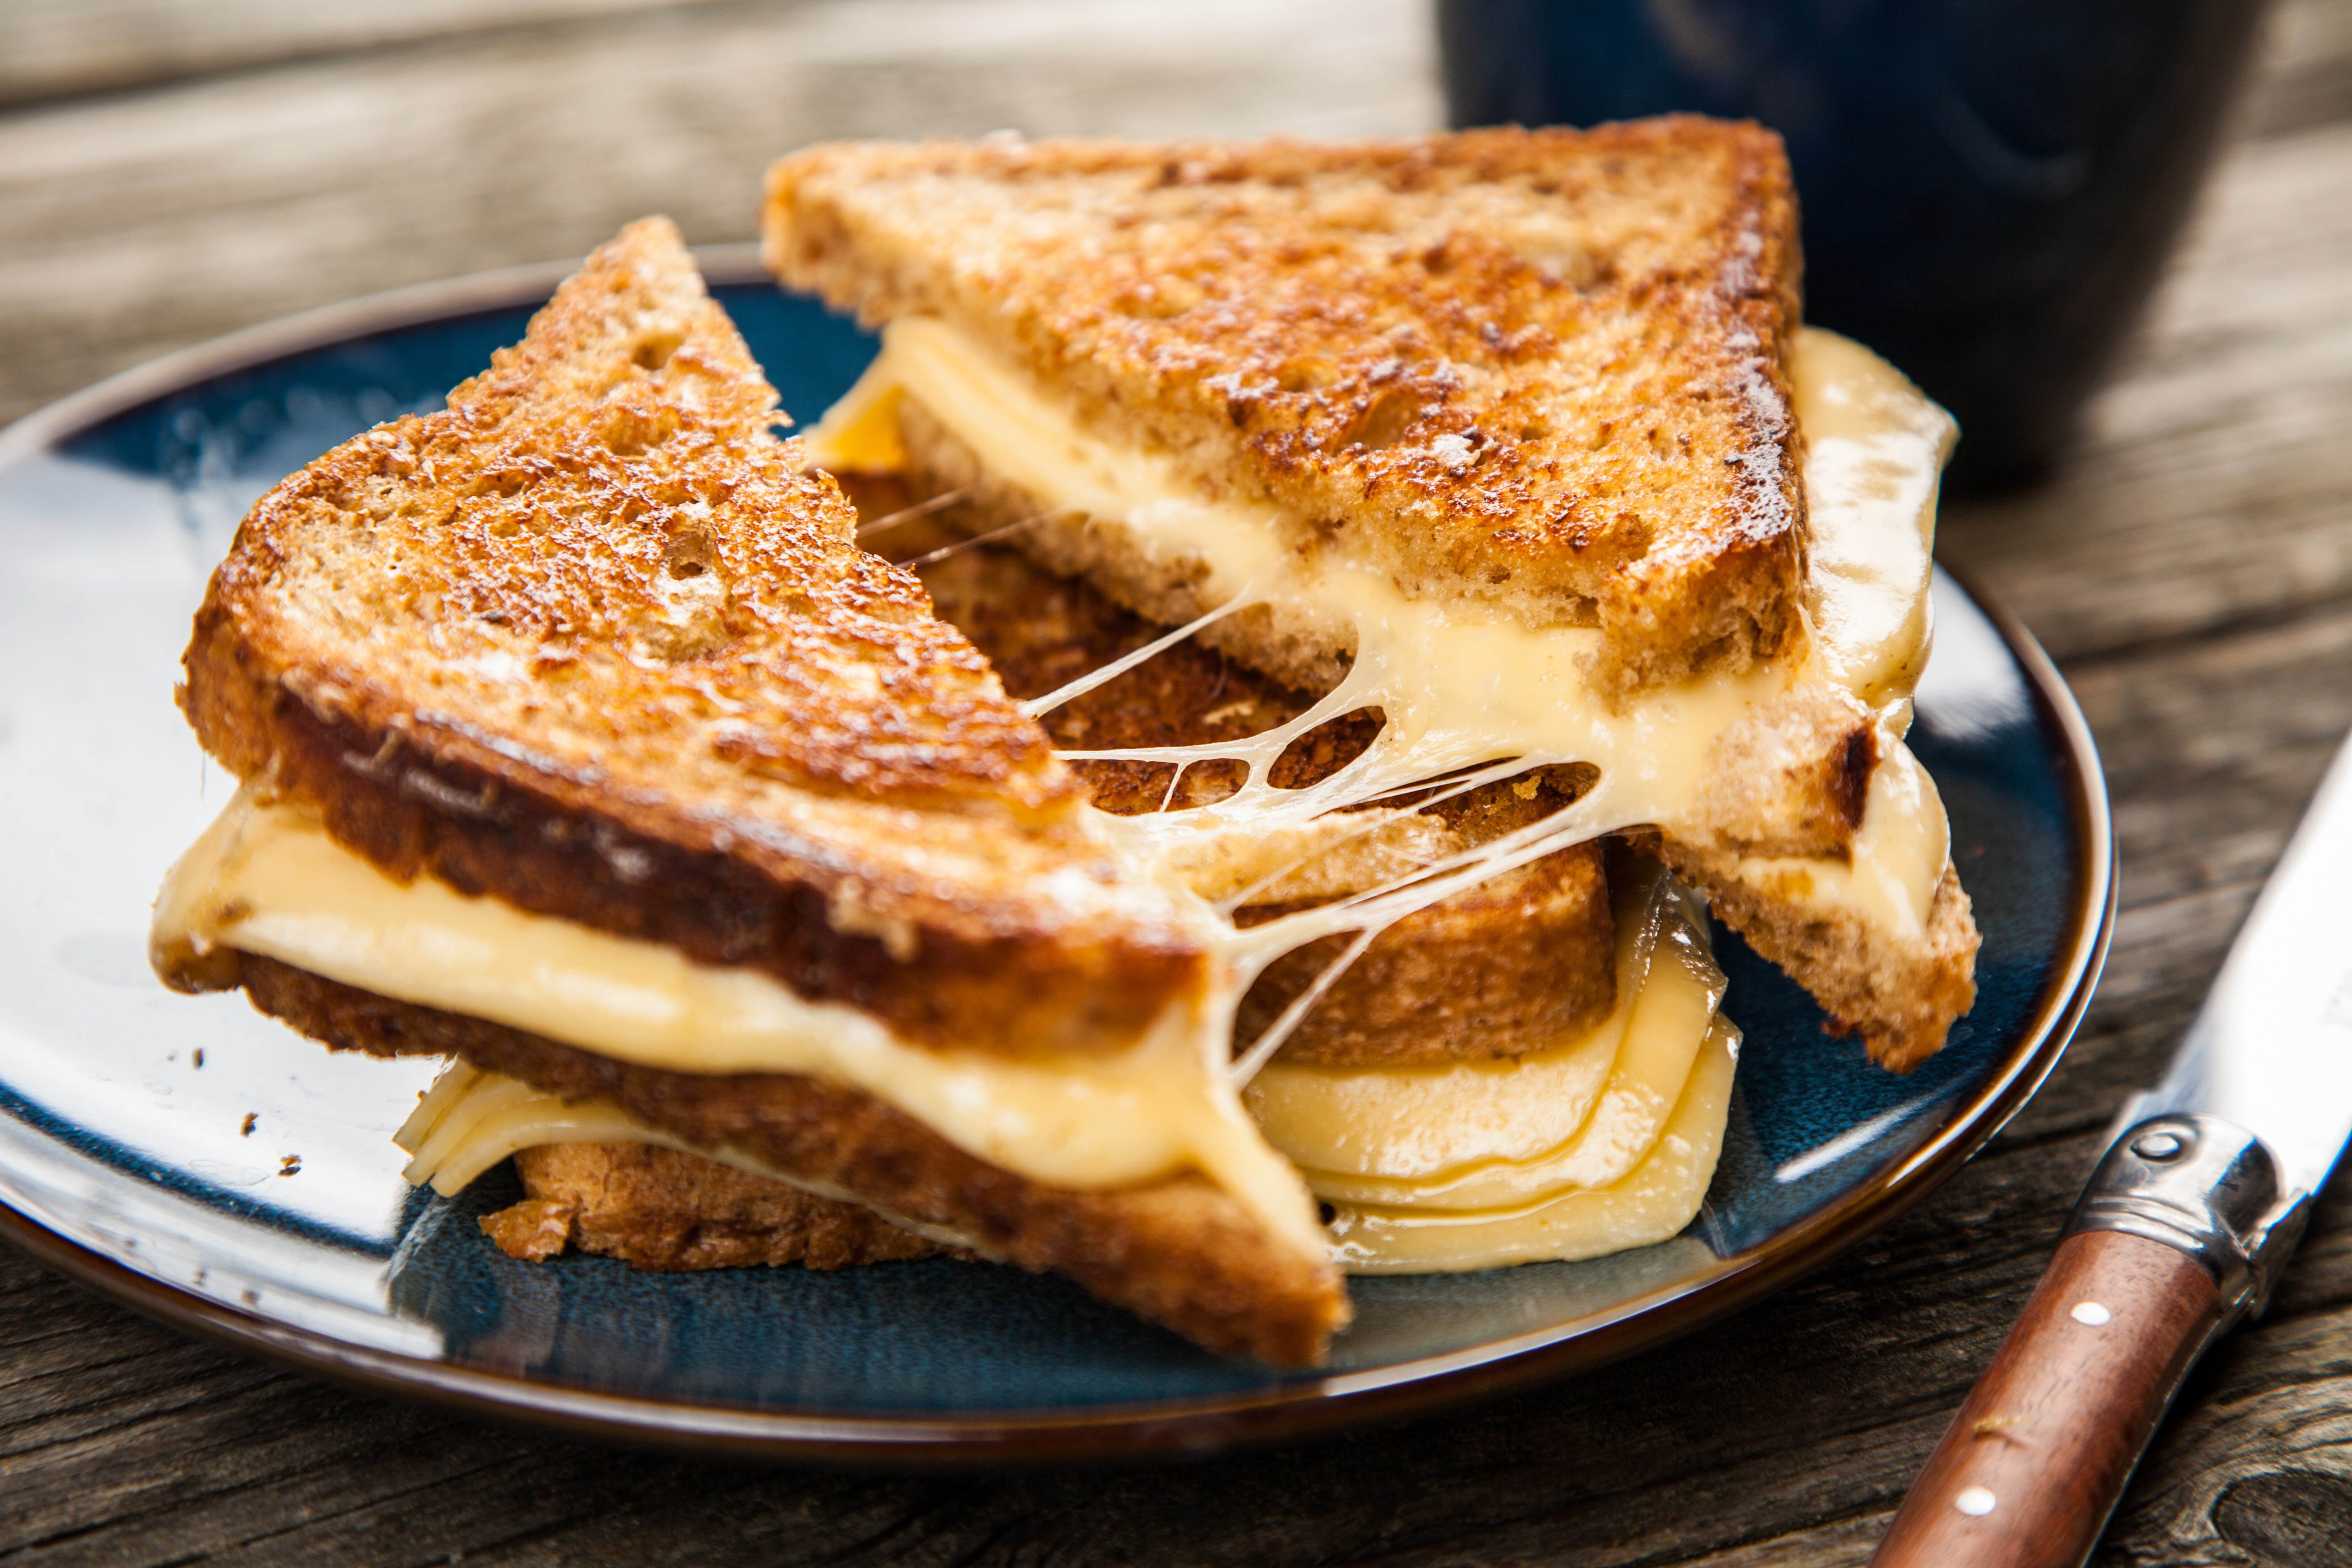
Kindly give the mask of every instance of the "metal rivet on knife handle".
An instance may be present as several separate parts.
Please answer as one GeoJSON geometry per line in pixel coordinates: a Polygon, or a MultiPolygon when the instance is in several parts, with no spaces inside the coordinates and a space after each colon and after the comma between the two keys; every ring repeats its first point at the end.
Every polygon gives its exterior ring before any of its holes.
{"type": "Polygon", "coordinates": [[[1930,1458],[1873,1560],[1881,1568],[2052,1568],[2083,1562],[2185,1369],[2221,1321],[2213,1277],[2183,1251],[2132,1235],[2089,1231],[2067,1238],[1994,1360],[1930,1458]],[[2095,1302],[2135,1331],[2089,1332],[2074,1316],[2076,1304],[2095,1302]]]}

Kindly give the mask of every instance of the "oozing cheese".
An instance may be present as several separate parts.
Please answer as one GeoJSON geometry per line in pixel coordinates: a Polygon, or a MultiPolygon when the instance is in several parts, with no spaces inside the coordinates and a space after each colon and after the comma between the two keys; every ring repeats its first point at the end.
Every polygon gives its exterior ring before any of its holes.
{"type": "Polygon", "coordinates": [[[894,411],[911,395],[1000,476],[1055,513],[1085,514],[1098,527],[1122,529],[1147,559],[1200,572],[1199,595],[1220,615],[1265,603],[1305,623],[1345,628],[1355,654],[1341,686],[1293,722],[1240,742],[1064,754],[1179,763],[1232,757],[1251,767],[1250,783],[1216,805],[1107,823],[1145,863],[1200,855],[1200,837],[1231,835],[1251,842],[1423,779],[1488,763],[1485,779],[1549,763],[1589,763],[1601,782],[1568,812],[1445,864],[1415,887],[1364,895],[1254,929],[1234,952],[1245,973],[1314,935],[1369,929],[1471,883],[1580,839],[1638,825],[1673,827],[1693,809],[1716,739],[1743,714],[1800,680],[1832,680],[1880,710],[1890,787],[1874,790],[1848,859],[1759,867],[1793,899],[1846,910],[1898,931],[1915,932],[1932,901],[1948,831],[1939,802],[1898,742],[1928,637],[1927,587],[1937,476],[1951,437],[1950,420],[1869,351],[1818,330],[1801,335],[1792,367],[1807,441],[1811,548],[1821,567],[1809,591],[1810,645],[1778,664],[1646,692],[1613,707],[1591,690],[1584,676],[1598,630],[1531,626],[1479,608],[1406,597],[1383,573],[1326,553],[1310,560],[1289,550],[1268,505],[1202,495],[1166,458],[1090,433],[1038,384],[939,319],[911,316],[890,323],[874,365],[810,434],[811,458],[823,466],[886,466],[903,460],[894,411]],[[1308,790],[1275,790],[1265,779],[1273,761],[1298,736],[1340,713],[1378,706],[1388,721],[1365,757],[1308,790]]]}
{"type": "Polygon", "coordinates": [[[982,1052],[931,1049],[903,1042],[870,1016],[841,1005],[807,1001],[758,971],[698,965],[665,945],[626,940],[563,920],[525,913],[492,897],[468,898],[425,876],[404,885],[331,841],[312,817],[257,802],[247,787],[173,868],[158,901],[152,936],[160,969],[221,946],[275,958],[312,973],[398,1000],[491,1020],[622,1059],[683,1072],[799,1072],[874,1094],[978,1157],[1048,1184],[1099,1189],[1198,1168],[1301,1246],[1316,1246],[1312,1214],[1296,1174],[1258,1138],[1221,1071],[1227,1040],[1214,1013],[1181,1001],[1126,1055],[1016,1061],[982,1052]]]}
{"type": "Polygon", "coordinates": [[[1313,1192],[1333,1207],[1337,1256],[1351,1272],[1424,1271],[1592,1256],[1664,1238],[1688,1223],[1711,1180],[1726,1103],[1724,1089],[1739,1037],[1717,1013],[1726,987],[1706,947],[1705,907],[1672,879],[1654,873],[1619,890],[1619,1000],[1611,1016],[1584,1036],[1517,1059],[1381,1069],[1268,1065],[1244,1093],[1268,1140],[1300,1166],[1313,1192]]]}
{"type": "MultiPolygon", "coordinates": [[[[1816,584],[1811,649],[1782,663],[1603,703],[1583,676],[1597,631],[1518,623],[1403,595],[1382,574],[1339,561],[1307,564],[1281,548],[1268,511],[1197,498],[1159,458],[1097,441],[1033,385],[934,321],[894,322],[876,366],[814,433],[821,461],[882,467],[898,459],[895,403],[914,395],[999,473],[1045,501],[1129,530],[1160,559],[1201,562],[1218,614],[1265,602],[1349,632],[1356,656],[1343,685],[1291,724],[1237,743],[1070,754],[1178,762],[1234,756],[1251,765],[1249,784],[1214,806],[1097,823],[1138,874],[1193,891],[1228,984],[1204,1005],[1176,1006],[1129,1056],[1042,1062],[916,1047],[856,1009],[803,1000],[762,973],[692,964],[672,951],[459,894],[425,878],[401,885],[331,842],[314,821],[243,793],[173,872],[156,913],[160,963],[223,947],[268,955],[372,993],[510,1025],[618,1058],[683,1072],[803,1072],[875,1094],[981,1158],[1053,1185],[1102,1188],[1198,1168],[1303,1248],[1325,1245],[1297,1173],[1260,1139],[1230,1084],[1260,1069],[1279,1037],[1265,1038],[1228,1076],[1226,1030],[1238,992],[1277,955],[1328,932],[1370,936],[1409,912],[1575,841],[1637,824],[1674,825],[1694,805],[1716,739],[1742,715],[1801,680],[1834,680],[1881,710],[1888,737],[1849,860],[1753,861],[1742,873],[1903,931],[1923,921],[1947,855],[1941,803],[1897,740],[1927,638],[1923,547],[1947,429],[1899,377],[1861,349],[1811,338],[1797,357],[1799,407],[1808,423],[1816,584]],[[1595,763],[1601,781],[1565,813],[1377,884],[1244,931],[1222,918],[1350,835],[1396,831],[1391,814],[1366,811],[1336,829],[1325,814],[1459,769],[1458,789],[1555,761],[1595,763]],[[1311,789],[1275,791],[1266,772],[1293,738],[1362,706],[1382,708],[1389,721],[1367,755],[1311,789]]],[[[1713,1168],[1737,1035],[1713,1017],[1720,981],[1656,963],[1599,1037],[1505,1073],[1469,1069],[1332,1089],[1390,1132],[1347,1135],[1315,1119],[1299,1069],[1272,1068],[1252,1089],[1270,1131],[1347,1209],[1334,1234],[1349,1268],[1410,1270],[1584,1256],[1664,1237],[1688,1222],[1713,1168]]],[[[452,1089],[443,1119],[416,1129],[419,1173],[452,1188],[527,1140],[668,1139],[605,1107],[561,1107],[517,1085],[452,1089]]],[[[701,1152],[775,1176],[735,1151],[701,1152]]]]}
{"type": "Polygon", "coordinates": [[[1905,939],[1921,939],[1930,913],[1934,889],[1949,858],[1949,827],[1931,778],[1906,747],[1892,747],[1873,773],[1847,861],[1809,857],[1748,857],[1738,863],[1742,879],[1790,902],[1846,912],[1905,939]]]}
{"type": "MultiPolygon", "coordinates": [[[[1808,442],[1810,645],[1772,668],[1701,679],[1610,705],[1585,680],[1599,632],[1523,624],[1471,607],[1405,596],[1385,574],[1339,557],[1293,553],[1268,505],[1203,495],[1164,458],[1096,437],[1035,383],[935,318],[892,322],[881,356],[811,437],[816,462],[848,468],[901,465],[896,408],[914,397],[989,468],[1055,513],[1085,514],[1160,564],[1192,567],[1213,616],[1264,603],[1296,623],[1345,629],[1354,658],[1341,687],[1293,723],[1241,743],[1066,754],[1176,762],[1233,756],[1250,765],[1250,783],[1217,805],[1107,823],[1142,863],[1180,874],[1228,908],[1248,901],[1302,858],[1279,847],[1313,826],[1327,845],[1336,807],[1374,801],[1399,785],[1469,768],[1471,783],[1551,762],[1596,764],[1600,782],[1566,813],[1407,877],[1233,936],[1230,955],[1243,976],[1304,941],[1338,931],[1369,935],[1402,913],[1577,839],[1631,826],[1679,826],[1696,805],[1717,740],[1744,715],[1800,681],[1832,681],[1878,711],[1882,755],[1845,857],[1750,858],[1738,873],[1789,903],[1814,905],[1918,941],[1948,858],[1948,826],[1931,782],[1899,742],[1930,638],[1928,598],[1937,479],[1953,435],[1950,420],[1874,354],[1832,333],[1803,333],[1791,358],[1798,413],[1808,442]],[[1388,721],[1367,756],[1314,788],[1277,793],[1265,781],[1270,764],[1295,738],[1336,715],[1375,706],[1388,721]]],[[[1337,1228],[1350,1267],[1466,1267],[1529,1257],[1580,1257],[1672,1234],[1694,1213],[1712,1169],[1735,1036],[1715,1017],[1722,984],[1708,960],[1649,967],[1647,938],[1635,949],[1646,983],[1622,985],[1617,1013],[1590,1037],[1509,1063],[1342,1071],[1269,1063],[1282,1024],[1244,1058],[1250,1109],[1320,1196],[1344,1207],[1337,1228]]]]}
{"type": "Polygon", "coordinates": [[[1879,356],[1835,333],[1810,328],[1796,338],[1791,365],[1795,411],[1808,445],[1805,474],[1810,538],[1807,607],[1826,673],[1874,706],[1907,698],[1927,661],[1930,639],[1927,596],[1940,471],[1958,432],[1953,420],[1879,356]]]}
{"type": "MultiPolygon", "coordinates": [[[[1711,1177],[1726,1099],[1710,1051],[1727,1078],[1738,1035],[1715,1014],[1724,982],[1706,952],[1703,908],[1667,878],[1639,879],[1620,897],[1620,1004],[1603,1024],[1556,1049],[1513,1060],[1384,1070],[1268,1066],[1244,1095],[1268,1141],[1302,1168],[1314,1193],[1334,1205],[1338,1257],[1353,1272],[1424,1271],[1593,1256],[1665,1237],[1687,1224],[1711,1177]]],[[[443,1075],[394,1138],[413,1157],[406,1177],[453,1195],[500,1160],[526,1148],[552,1143],[644,1142],[681,1150],[836,1200],[863,1201],[845,1190],[777,1169],[733,1146],[698,1146],[601,1101],[571,1101],[459,1062],[443,1075]]],[[[890,1214],[889,1219],[941,1241],[971,1246],[971,1237],[890,1214]]]]}

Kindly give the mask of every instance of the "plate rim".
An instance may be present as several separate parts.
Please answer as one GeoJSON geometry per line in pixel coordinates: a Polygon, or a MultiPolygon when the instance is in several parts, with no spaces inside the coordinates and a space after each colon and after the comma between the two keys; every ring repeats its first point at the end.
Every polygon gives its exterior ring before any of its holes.
{"type": "MultiPolygon", "coordinates": [[[[140,1273],[0,1202],[0,1238],[48,1267],[167,1325],[330,1381],[548,1427],[567,1435],[799,1464],[930,1469],[1082,1460],[1108,1462],[1261,1443],[1453,1406],[1612,1361],[1727,1317],[1830,1261],[1922,1202],[2020,1110],[2055,1068],[2080,1024],[2105,961],[2116,913],[2116,839],[2103,771],[2091,731],[2063,677],[2019,618],[1966,572],[1937,563],[1991,623],[2023,674],[2039,720],[2059,738],[2080,888],[2054,969],[2003,1068],[1919,1149],[1773,1238],[1769,1249],[1619,1306],[1570,1334],[1542,1329],[1444,1355],[1197,1398],[1002,1415],[950,1415],[800,1410],[667,1402],[379,1351],[230,1307],[140,1273]]],[[[204,381],[374,332],[543,301],[579,263],[574,259],[513,266],[373,294],[256,325],[147,362],[36,410],[0,430],[0,473],[110,418],[204,381]]],[[[764,280],[755,244],[695,247],[707,281],[717,287],[764,280]]]]}

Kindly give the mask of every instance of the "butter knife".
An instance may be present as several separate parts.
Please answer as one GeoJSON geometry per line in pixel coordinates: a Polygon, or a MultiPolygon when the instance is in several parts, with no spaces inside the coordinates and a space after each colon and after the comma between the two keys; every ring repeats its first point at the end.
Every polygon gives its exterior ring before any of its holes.
{"type": "Polygon", "coordinates": [[[2072,1568],[2086,1560],[2158,1422],[2196,1357],[2241,1318],[2259,1314],[2301,1233],[2311,1204],[2352,1135],[2352,931],[2343,891],[2352,874],[2352,743],[2339,753],[2160,1083],[2127,1100],[2046,1273],[1899,1509],[1873,1562],[1884,1568],[2072,1568]]]}

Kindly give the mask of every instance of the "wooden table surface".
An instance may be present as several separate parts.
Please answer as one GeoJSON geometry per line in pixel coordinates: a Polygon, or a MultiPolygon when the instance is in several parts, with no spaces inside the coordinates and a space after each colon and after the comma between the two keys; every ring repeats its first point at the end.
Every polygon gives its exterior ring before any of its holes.
{"type": "MultiPolygon", "coordinates": [[[[2121,841],[2121,913],[2104,986],[2065,1063],[2017,1122],[1924,1206],[1802,1284],[1710,1331],[1592,1373],[1461,1413],[1291,1447],[1160,1468],[911,1479],[759,1468],[611,1449],[318,1384],[159,1328],[11,1256],[0,1255],[0,1563],[954,1563],[1857,1564],[2038,1273],[2120,1096],[2151,1077],[2184,1026],[2352,716],[2352,0],[2299,0],[2277,14],[2262,75],[2152,318],[2062,474],[2037,493],[1947,509],[1942,548],[2023,613],[2079,693],[2105,758],[2121,841]]],[[[762,0],[700,5],[628,0],[5,0],[0,37],[0,420],[163,351],[286,311],[410,281],[583,251],[635,214],[668,210],[698,242],[749,237],[760,169],[771,155],[821,136],[887,132],[1391,132],[1439,121],[1427,15],[1411,0],[762,0]]],[[[2099,1560],[2117,1563],[2352,1564],[2352,1182],[2335,1184],[2268,1318],[2234,1334],[2199,1370],[2126,1500],[2099,1560]]]]}

